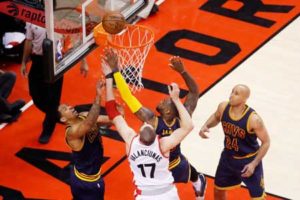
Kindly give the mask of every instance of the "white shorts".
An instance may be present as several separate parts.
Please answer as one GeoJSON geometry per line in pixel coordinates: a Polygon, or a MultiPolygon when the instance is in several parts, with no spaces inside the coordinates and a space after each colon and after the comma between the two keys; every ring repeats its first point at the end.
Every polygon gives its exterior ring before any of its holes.
{"type": "Polygon", "coordinates": [[[136,195],[135,199],[138,200],[179,200],[179,198],[176,186],[174,185],[171,189],[166,192],[162,194],[154,195],[136,195]]]}

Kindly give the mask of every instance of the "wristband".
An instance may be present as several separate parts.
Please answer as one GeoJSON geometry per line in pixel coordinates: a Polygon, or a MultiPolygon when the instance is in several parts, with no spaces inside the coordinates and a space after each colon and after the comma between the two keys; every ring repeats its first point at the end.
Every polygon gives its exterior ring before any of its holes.
{"type": "Polygon", "coordinates": [[[111,72],[106,75],[105,76],[106,79],[113,78],[113,72],[111,72]]]}
{"type": "Polygon", "coordinates": [[[111,101],[107,101],[105,105],[106,111],[108,116],[110,120],[112,120],[119,115],[121,115],[117,109],[116,107],[117,105],[115,100],[109,100],[111,101]]]}

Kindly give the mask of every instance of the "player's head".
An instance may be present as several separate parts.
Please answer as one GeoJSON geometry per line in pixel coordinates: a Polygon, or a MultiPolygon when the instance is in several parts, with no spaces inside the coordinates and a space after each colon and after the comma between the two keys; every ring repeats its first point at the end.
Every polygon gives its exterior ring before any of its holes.
{"type": "Polygon", "coordinates": [[[76,119],[78,116],[78,112],[74,109],[75,108],[71,106],[66,104],[62,104],[58,107],[58,111],[60,116],[60,121],[64,123],[65,123],[73,119],[76,119]]]}
{"type": "Polygon", "coordinates": [[[145,123],[141,126],[140,131],[140,140],[143,144],[147,145],[147,146],[152,144],[154,142],[156,135],[154,128],[150,124],[146,123],[145,123]]]}
{"type": "Polygon", "coordinates": [[[249,87],[243,84],[239,84],[235,86],[234,87],[230,95],[229,101],[231,106],[237,106],[243,104],[245,104],[250,95],[250,91],[249,87]]]}
{"type": "Polygon", "coordinates": [[[168,121],[169,120],[171,120],[178,116],[178,112],[175,105],[169,96],[168,98],[166,98],[161,101],[160,102],[156,108],[156,109],[160,114],[162,118],[168,121]]]}

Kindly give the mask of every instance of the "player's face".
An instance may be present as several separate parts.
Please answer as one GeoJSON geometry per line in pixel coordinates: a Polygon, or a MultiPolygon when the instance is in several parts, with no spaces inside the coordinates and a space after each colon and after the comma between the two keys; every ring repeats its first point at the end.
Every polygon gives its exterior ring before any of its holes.
{"type": "Polygon", "coordinates": [[[78,116],[78,112],[74,109],[74,107],[64,104],[62,104],[61,106],[60,104],[58,111],[60,112],[61,116],[67,119],[67,120],[70,119],[76,118],[78,116]]]}
{"type": "Polygon", "coordinates": [[[230,95],[229,102],[231,106],[236,106],[242,103],[243,103],[244,100],[241,89],[238,87],[234,87],[230,95]]]}
{"type": "Polygon", "coordinates": [[[175,116],[176,118],[176,109],[171,99],[169,98],[165,98],[167,99],[164,99],[159,103],[157,107],[157,111],[159,112],[163,119],[168,120],[172,120],[175,116]]]}

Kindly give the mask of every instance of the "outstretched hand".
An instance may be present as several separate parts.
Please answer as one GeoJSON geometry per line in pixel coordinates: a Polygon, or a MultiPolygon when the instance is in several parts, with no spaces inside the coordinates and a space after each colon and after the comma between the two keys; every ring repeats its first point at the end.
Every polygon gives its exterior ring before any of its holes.
{"type": "Polygon", "coordinates": [[[97,80],[96,89],[96,94],[99,96],[101,96],[102,92],[102,88],[103,89],[105,85],[105,81],[101,80],[99,80],[98,82],[97,80]]]}
{"type": "Polygon", "coordinates": [[[112,71],[117,71],[118,69],[118,54],[111,48],[105,48],[104,50],[104,54],[102,58],[102,60],[106,62],[108,64],[112,71]]]}
{"type": "Polygon", "coordinates": [[[80,65],[80,73],[84,76],[82,77],[87,77],[88,71],[89,71],[89,67],[85,59],[83,59],[80,65]]]}
{"type": "Polygon", "coordinates": [[[168,85],[168,88],[169,94],[172,100],[178,100],[179,98],[179,94],[180,90],[177,84],[175,83],[170,83],[172,84],[168,85]]]}
{"type": "Polygon", "coordinates": [[[199,135],[201,138],[206,139],[210,137],[206,136],[208,135],[206,134],[210,132],[208,127],[204,125],[200,130],[199,135]]]}
{"type": "Polygon", "coordinates": [[[174,70],[182,74],[185,71],[183,63],[180,58],[179,56],[172,56],[169,60],[170,63],[169,64],[170,67],[174,70]]]}

